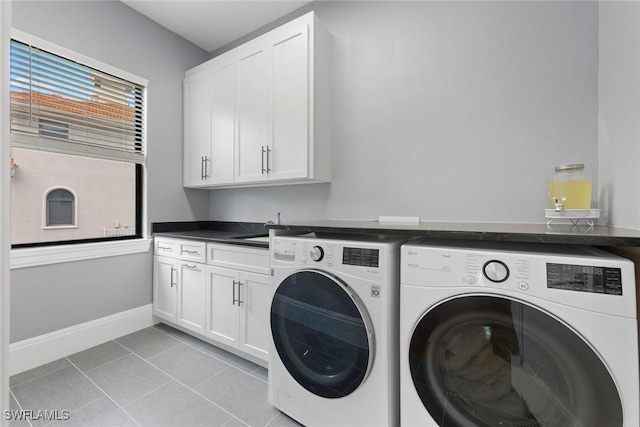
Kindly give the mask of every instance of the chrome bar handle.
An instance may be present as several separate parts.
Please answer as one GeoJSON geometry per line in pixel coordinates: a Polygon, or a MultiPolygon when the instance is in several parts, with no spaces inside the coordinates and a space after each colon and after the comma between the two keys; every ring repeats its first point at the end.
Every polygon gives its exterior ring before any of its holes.
{"type": "Polygon", "coordinates": [[[272,151],[267,144],[266,157],[266,162],[267,166],[266,170],[267,174],[271,172],[271,170],[269,166],[269,153],[273,152],[272,151]]]}
{"type": "Polygon", "coordinates": [[[204,178],[205,180],[209,178],[209,169],[208,164],[210,161],[211,160],[207,157],[209,156],[204,156],[204,178]]]}
{"type": "Polygon", "coordinates": [[[236,283],[238,283],[237,281],[233,280],[233,282],[232,286],[233,292],[232,294],[233,298],[232,305],[236,305],[235,304],[238,300],[236,298],[236,283]]]}
{"type": "Polygon", "coordinates": [[[201,180],[203,180],[205,179],[204,170],[204,156],[201,156],[201,180]]]}
{"type": "Polygon", "coordinates": [[[239,306],[245,302],[241,300],[241,291],[240,286],[241,286],[244,284],[240,281],[238,281],[238,306],[239,306]]]}
{"type": "MultiPolygon", "coordinates": [[[[261,173],[264,174],[267,172],[268,172],[268,165],[266,170],[265,168],[265,160],[264,162],[265,153],[267,153],[267,151],[265,151],[265,147],[263,145],[261,148],[262,151],[261,156],[261,173]]],[[[267,158],[267,163],[268,161],[268,156],[267,158]]],[[[268,150],[268,147],[267,148],[268,150]]]]}
{"type": "Polygon", "coordinates": [[[171,287],[173,287],[177,284],[174,283],[174,271],[176,271],[177,270],[173,267],[171,267],[170,279],[170,283],[171,287]]]}

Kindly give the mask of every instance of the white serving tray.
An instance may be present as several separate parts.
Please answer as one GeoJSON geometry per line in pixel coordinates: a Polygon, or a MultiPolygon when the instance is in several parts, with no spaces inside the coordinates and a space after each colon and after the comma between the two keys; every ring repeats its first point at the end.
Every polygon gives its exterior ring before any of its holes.
{"type": "Polygon", "coordinates": [[[600,209],[564,209],[557,211],[554,209],[545,209],[545,216],[547,219],[547,225],[551,224],[553,220],[560,219],[569,220],[573,225],[578,224],[582,220],[583,220],[592,227],[594,224],[594,220],[600,218],[600,209]]]}

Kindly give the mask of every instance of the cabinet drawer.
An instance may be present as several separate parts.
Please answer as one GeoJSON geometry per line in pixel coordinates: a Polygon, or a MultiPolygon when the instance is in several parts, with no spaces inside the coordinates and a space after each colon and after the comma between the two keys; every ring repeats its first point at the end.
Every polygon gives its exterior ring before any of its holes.
{"type": "Polygon", "coordinates": [[[269,251],[266,249],[260,249],[237,245],[207,244],[207,263],[212,265],[265,274],[268,274],[269,268],[269,251]]]}
{"type": "Polygon", "coordinates": [[[190,241],[180,241],[179,244],[179,258],[183,260],[187,260],[204,263],[206,262],[206,243],[202,242],[190,241]]]}
{"type": "Polygon", "coordinates": [[[174,257],[174,258],[178,256],[178,242],[174,240],[160,239],[155,238],[154,241],[154,251],[155,255],[163,256],[174,257]]]}

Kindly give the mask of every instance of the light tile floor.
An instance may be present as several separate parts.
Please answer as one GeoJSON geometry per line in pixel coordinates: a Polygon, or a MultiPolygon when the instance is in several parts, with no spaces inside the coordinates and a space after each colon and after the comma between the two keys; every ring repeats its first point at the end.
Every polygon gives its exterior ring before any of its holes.
{"type": "Polygon", "coordinates": [[[269,404],[267,400],[267,370],[255,364],[166,325],[159,324],[14,376],[10,378],[11,411],[33,411],[28,419],[11,421],[10,426],[54,427],[129,426],[156,427],[168,426],[175,427],[212,426],[292,427],[301,426],[269,404]],[[58,421],[46,421],[36,411],[58,411],[58,421]],[[65,414],[61,411],[69,411],[69,419],[63,420],[65,414]]]}

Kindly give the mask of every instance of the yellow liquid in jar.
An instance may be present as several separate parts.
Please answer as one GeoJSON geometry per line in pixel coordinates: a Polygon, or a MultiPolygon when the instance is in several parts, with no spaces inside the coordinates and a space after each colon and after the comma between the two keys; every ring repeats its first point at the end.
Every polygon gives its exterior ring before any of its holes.
{"type": "Polygon", "coordinates": [[[592,182],[589,180],[577,180],[573,181],[562,181],[550,182],[548,187],[550,208],[555,209],[556,198],[559,203],[563,204],[565,209],[591,209],[591,204],[592,182]]]}

